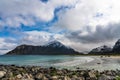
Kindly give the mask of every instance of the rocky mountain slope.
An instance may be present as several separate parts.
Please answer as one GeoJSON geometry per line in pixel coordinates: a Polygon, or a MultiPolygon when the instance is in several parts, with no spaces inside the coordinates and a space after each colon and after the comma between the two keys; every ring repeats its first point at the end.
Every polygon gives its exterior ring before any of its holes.
{"type": "Polygon", "coordinates": [[[115,44],[113,47],[113,51],[112,49],[113,53],[120,53],[120,38],[115,44]]]}
{"type": "Polygon", "coordinates": [[[115,44],[113,47],[114,48],[111,48],[105,45],[100,47],[95,48],[90,51],[89,54],[120,54],[120,38],[115,44]]]}
{"type": "Polygon", "coordinates": [[[111,53],[112,50],[113,49],[105,45],[103,46],[92,49],[89,53],[90,54],[102,54],[111,53]]]}
{"type": "Polygon", "coordinates": [[[71,48],[64,45],[60,42],[56,41],[52,41],[54,42],[51,42],[43,46],[39,46],[27,45],[21,45],[17,47],[13,50],[7,53],[7,55],[69,55],[80,54],[80,53],[71,48]]]}

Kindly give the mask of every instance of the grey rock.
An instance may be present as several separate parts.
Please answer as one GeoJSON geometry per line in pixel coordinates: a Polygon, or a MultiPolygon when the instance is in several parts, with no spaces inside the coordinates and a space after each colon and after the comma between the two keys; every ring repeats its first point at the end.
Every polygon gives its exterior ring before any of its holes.
{"type": "Polygon", "coordinates": [[[6,72],[4,71],[0,71],[0,78],[3,78],[5,76],[6,72]]]}
{"type": "Polygon", "coordinates": [[[43,76],[42,80],[50,80],[45,76],[43,76]]]}
{"type": "Polygon", "coordinates": [[[16,77],[19,79],[23,78],[22,77],[21,73],[20,75],[19,73],[16,77]]]}
{"type": "Polygon", "coordinates": [[[64,80],[71,80],[70,77],[66,76],[64,76],[64,80]]]}
{"type": "Polygon", "coordinates": [[[103,74],[97,79],[100,80],[109,80],[110,79],[107,75],[103,74]]]}
{"type": "Polygon", "coordinates": [[[58,80],[58,76],[52,76],[52,80],[58,80]]]}
{"type": "Polygon", "coordinates": [[[35,77],[37,79],[42,79],[44,75],[42,73],[38,73],[35,77]]]}
{"type": "Polygon", "coordinates": [[[95,73],[93,71],[89,71],[91,72],[88,72],[90,78],[95,80],[96,78],[97,80],[95,73]]]}
{"type": "Polygon", "coordinates": [[[85,80],[84,77],[78,77],[77,80],[85,80]]]}

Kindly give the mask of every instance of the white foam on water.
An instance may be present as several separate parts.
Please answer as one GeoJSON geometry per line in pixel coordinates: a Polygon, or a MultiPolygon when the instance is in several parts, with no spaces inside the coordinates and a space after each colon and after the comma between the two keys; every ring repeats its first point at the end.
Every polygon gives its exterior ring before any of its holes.
{"type": "Polygon", "coordinates": [[[94,60],[94,58],[88,57],[76,57],[71,61],[67,61],[59,63],[52,64],[55,66],[70,66],[68,67],[72,66],[75,66],[86,63],[90,62],[94,60]]]}

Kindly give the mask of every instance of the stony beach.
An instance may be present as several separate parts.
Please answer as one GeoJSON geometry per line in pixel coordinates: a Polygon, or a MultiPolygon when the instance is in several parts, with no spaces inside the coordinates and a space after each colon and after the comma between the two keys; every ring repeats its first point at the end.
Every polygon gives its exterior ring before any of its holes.
{"type": "Polygon", "coordinates": [[[8,65],[0,65],[0,80],[120,80],[120,70],[108,70],[100,71],[92,69],[93,70],[81,70],[78,68],[76,68],[76,70],[61,69],[57,69],[53,67],[45,68],[43,68],[39,66],[24,66],[8,65]]]}

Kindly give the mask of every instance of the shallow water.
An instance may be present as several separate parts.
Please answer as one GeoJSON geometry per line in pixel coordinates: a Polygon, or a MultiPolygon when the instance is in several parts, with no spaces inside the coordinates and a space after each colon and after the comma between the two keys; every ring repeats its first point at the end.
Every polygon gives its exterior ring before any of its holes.
{"type": "Polygon", "coordinates": [[[10,56],[6,55],[8,56],[0,56],[0,64],[8,64],[6,65],[10,64],[21,65],[19,66],[24,65],[32,65],[46,67],[50,67],[52,66],[57,68],[61,68],[76,69],[78,66],[81,69],[93,69],[102,70],[106,70],[110,69],[111,70],[120,69],[120,59],[118,58],[111,58],[107,57],[101,58],[98,56],[71,56],[59,55],[55,56],[55,55],[50,56],[44,55],[45,56],[37,55],[26,55],[10,56]]]}

